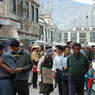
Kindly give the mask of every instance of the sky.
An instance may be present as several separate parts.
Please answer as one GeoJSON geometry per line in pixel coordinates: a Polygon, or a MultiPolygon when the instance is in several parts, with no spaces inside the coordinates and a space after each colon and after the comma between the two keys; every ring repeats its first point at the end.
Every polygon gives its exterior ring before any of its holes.
{"type": "MultiPolygon", "coordinates": [[[[61,25],[59,24],[63,25],[63,27],[67,29],[72,27],[74,26],[78,27],[86,25],[85,24],[85,18],[88,13],[91,12],[93,2],[95,1],[91,0],[53,0],[52,8],[53,6],[52,15],[54,17],[52,17],[57,25],[61,25]]],[[[44,1],[46,4],[46,6],[49,1],[50,0],[48,0],[44,0],[44,1]]],[[[45,7],[44,5],[43,7],[45,7]]]]}
{"type": "Polygon", "coordinates": [[[80,3],[89,4],[93,4],[94,1],[92,0],[72,0],[77,2],[80,3]]]}

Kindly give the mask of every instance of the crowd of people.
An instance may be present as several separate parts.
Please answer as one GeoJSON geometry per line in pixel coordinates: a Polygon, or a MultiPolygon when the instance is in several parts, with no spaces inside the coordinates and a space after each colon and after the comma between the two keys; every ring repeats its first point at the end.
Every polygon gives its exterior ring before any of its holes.
{"type": "MultiPolygon", "coordinates": [[[[81,44],[77,43],[73,43],[72,41],[67,42],[67,45],[65,46],[60,45],[56,45],[54,49],[52,46],[46,46],[37,44],[33,44],[30,48],[31,49],[27,50],[23,47],[20,46],[20,42],[18,40],[14,39],[13,39],[9,42],[8,51],[6,52],[4,52],[4,47],[2,43],[0,43],[0,95],[17,95],[15,94],[22,95],[29,95],[29,86],[33,85],[33,89],[35,89],[39,88],[39,93],[41,93],[44,95],[50,95],[50,93],[54,91],[54,87],[55,87],[57,83],[58,87],[59,95],[84,95],[84,88],[85,80],[85,76],[89,70],[90,69],[92,68],[92,62],[95,62],[95,47],[94,45],[90,47],[81,47],[81,44]],[[29,78],[31,76],[32,73],[32,78],[30,81],[29,78]],[[39,81],[39,85],[37,84],[39,81]]],[[[90,95],[92,94],[87,94],[90,95]]]]}
{"type": "MultiPolygon", "coordinates": [[[[46,47],[45,49],[40,46],[36,45],[32,47],[32,52],[31,57],[34,63],[33,68],[36,68],[36,72],[34,69],[33,76],[33,88],[37,88],[37,76],[39,79],[39,75],[41,78],[39,82],[39,87],[40,93],[43,93],[43,95],[50,95],[54,88],[53,83],[54,85],[54,82],[58,84],[59,95],[84,95],[84,91],[85,77],[86,73],[87,75],[88,70],[92,68],[92,62],[95,62],[95,47],[94,45],[90,47],[81,47],[81,44],[77,43],[73,43],[72,41],[68,41],[66,46],[58,45],[57,44],[53,50],[51,46],[46,47]],[[33,51],[33,50],[37,50],[36,51],[35,55],[33,51]],[[34,55],[35,57],[34,59],[33,57],[34,55]],[[34,48],[35,46],[35,49],[34,48]],[[35,59],[35,62],[34,60],[35,59]]],[[[89,95],[91,95],[90,93],[89,95]]]]}

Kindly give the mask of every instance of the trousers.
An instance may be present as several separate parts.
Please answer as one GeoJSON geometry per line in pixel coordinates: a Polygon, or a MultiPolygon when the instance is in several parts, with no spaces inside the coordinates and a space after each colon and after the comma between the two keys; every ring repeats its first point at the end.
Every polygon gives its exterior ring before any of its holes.
{"type": "Polygon", "coordinates": [[[16,80],[15,82],[14,80],[13,87],[13,95],[17,95],[18,92],[18,95],[29,95],[29,90],[28,81],[20,80],[16,80]]]}
{"type": "Polygon", "coordinates": [[[84,78],[76,77],[69,77],[69,95],[77,95],[75,94],[80,95],[84,95],[84,87],[85,79],[84,78]]]}
{"type": "Polygon", "coordinates": [[[12,95],[12,83],[11,79],[4,79],[0,80],[0,95],[12,95]]]}

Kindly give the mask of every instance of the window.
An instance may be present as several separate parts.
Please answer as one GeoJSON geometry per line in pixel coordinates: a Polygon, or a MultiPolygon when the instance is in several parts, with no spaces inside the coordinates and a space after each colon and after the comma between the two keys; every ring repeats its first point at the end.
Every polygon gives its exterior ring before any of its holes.
{"type": "Polygon", "coordinates": [[[68,33],[64,33],[64,38],[67,38],[68,40],[68,33]]]}
{"type": "Polygon", "coordinates": [[[51,31],[51,42],[53,42],[53,31],[51,31]]]}
{"type": "Polygon", "coordinates": [[[43,26],[40,25],[40,33],[43,34],[43,26]]]}
{"type": "Polygon", "coordinates": [[[84,30],[89,30],[89,28],[84,28],[84,30]]]}
{"type": "Polygon", "coordinates": [[[45,39],[47,43],[47,29],[45,27],[45,35],[46,39],[45,39]]]}
{"type": "Polygon", "coordinates": [[[95,32],[90,32],[90,40],[91,42],[95,42],[95,32]]]}
{"type": "Polygon", "coordinates": [[[71,41],[76,42],[77,40],[77,33],[71,33],[71,41]]]}
{"type": "Polygon", "coordinates": [[[34,6],[33,5],[31,6],[32,10],[32,21],[34,21],[34,6]]]}
{"type": "Polygon", "coordinates": [[[10,8],[11,12],[11,13],[16,14],[16,0],[10,0],[11,8],[10,6],[11,10],[10,8]]]}
{"type": "Polygon", "coordinates": [[[28,19],[29,17],[29,3],[27,2],[25,2],[25,18],[28,19]]]}
{"type": "Polygon", "coordinates": [[[16,0],[13,0],[13,12],[16,12],[16,0]]]}
{"type": "Polygon", "coordinates": [[[23,1],[22,0],[18,0],[17,3],[17,14],[19,17],[23,17],[24,10],[23,5],[23,1]]]}
{"type": "Polygon", "coordinates": [[[2,26],[0,23],[0,30],[2,26]]]}
{"type": "Polygon", "coordinates": [[[38,22],[38,8],[36,8],[36,22],[38,22]]]}
{"type": "Polygon", "coordinates": [[[85,36],[85,33],[80,33],[80,38],[85,38],[86,34],[85,36]]]}

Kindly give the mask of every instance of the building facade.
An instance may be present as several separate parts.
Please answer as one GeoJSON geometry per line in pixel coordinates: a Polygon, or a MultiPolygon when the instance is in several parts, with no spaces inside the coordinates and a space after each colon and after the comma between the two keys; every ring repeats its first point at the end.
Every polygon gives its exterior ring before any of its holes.
{"type": "Polygon", "coordinates": [[[16,30],[21,28],[20,22],[17,20],[16,16],[11,12],[15,12],[15,9],[13,9],[10,7],[8,6],[10,6],[12,2],[7,0],[0,0],[0,33],[2,38],[7,38],[8,37],[9,38],[19,38],[18,35],[16,32],[18,31],[16,30]],[[17,35],[16,36],[12,36],[16,33],[17,35]],[[11,31],[11,33],[8,32],[11,31]],[[4,34],[7,33],[6,35],[4,34]],[[5,36],[7,35],[7,37],[5,36]]]}
{"type": "Polygon", "coordinates": [[[40,31],[39,29],[41,36],[40,35],[40,40],[41,40],[51,45],[53,45],[51,44],[55,41],[57,41],[57,36],[58,38],[57,31],[58,33],[57,28],[54,24],[50,23],[53,21],[50,19],[49,18],[50,21],[49,22],[47,21],[45,20],[47,19],[41,18],[39,20],[40,27],[40,31]]]}
{"type": "MultiPolygon", "coordinates": [[[[23,40],[27,40],[29,43],[32,39],[33,40],[39,39],[40,34],[39,31],[39,6],[40,6],[38,2],[39,1],[33,0],[0,0],[0,28],[4,27],[2,26],[7,27],[5,26],[9,27],[14,28],[17,32],[19,36],[19,39],[23,41],[23,40]]],[[[13,37],[12,35],[9,37],[13,37]]],[[[12,31],[11,35],[13,33],[12,31]]]]}
{"type": "Polygon", "coordinates": [[[95,42],[95,28],[94,28],[88,27],[90,28],[76,28],[69,30],[65,30],[61,32],[62,37],[62,41],[66,43],[68,41],[79,42],[77,43],[85,44],[89,42],[95,42]]]}

